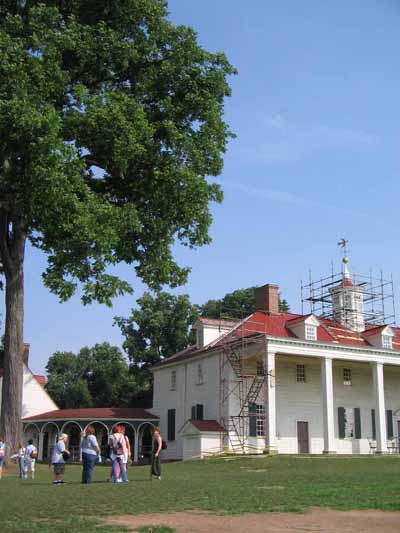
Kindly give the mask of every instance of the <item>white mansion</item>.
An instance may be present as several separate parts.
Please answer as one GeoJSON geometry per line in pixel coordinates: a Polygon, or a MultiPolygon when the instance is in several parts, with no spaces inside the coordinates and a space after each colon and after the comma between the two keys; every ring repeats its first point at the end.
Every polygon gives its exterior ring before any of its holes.
{"type": "Polygon", "coordinates": [[[255,295],[256,311],[241,322],[201,319],[194,324],[197,334],[197,344],[153,366],[154,384],[153,413],[159,417],[162,432],[169,442],[165,457],[171,459],[187,459],[220,453],[227,450],[240,453],[264,453],[361,454],[397,451],[400,434],[400,328],[365,321],[363,289],[352,280],[347,267],[348,259],[344,258],[340,281],[329,289],[333,313],[332,319],[321,318],[313,314],[303,315],[279,312],[279,295],[277,285],[266,285],[257,289],[255,295]]]}

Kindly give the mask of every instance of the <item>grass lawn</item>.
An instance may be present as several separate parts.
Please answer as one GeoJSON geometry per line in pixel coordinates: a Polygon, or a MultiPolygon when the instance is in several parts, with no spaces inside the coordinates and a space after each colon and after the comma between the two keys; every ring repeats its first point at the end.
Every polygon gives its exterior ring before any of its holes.
{"type": "MultiPolygon", "coordinates": [[[[36,481],[17,479],[15,470],[11,471],[0,482],[0,520],[1,532],[23,532],[44,533],[124,531],[124,528],[98,527],[102,516],[200,509],[218,513],[235,514],[280,511],[300,512],[311,506],[324,506],[343,510],[362,509],[400,510],[400,458],[371,456],[362,458],[277,456],[261,458],[214,459],[201,462],[173,463],[163,465],[163,481],[149,481],[149,467],[134,467],[129,470],[129,485],[105,483],[110,468],[96,466],[93,484],[84,486],[79,483],[82,467],[67,465],[64,487],[51,485],[52,474],[48,466],[38,464],[36,481]]],[[[166,533],[173,530],[166,528],[156,529],[146,528],[142,532],[166,533]]]]}

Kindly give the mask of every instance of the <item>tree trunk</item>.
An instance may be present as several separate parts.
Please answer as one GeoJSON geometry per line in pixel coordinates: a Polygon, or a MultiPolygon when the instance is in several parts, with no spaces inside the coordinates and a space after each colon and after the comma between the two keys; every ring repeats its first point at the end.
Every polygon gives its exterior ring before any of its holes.
{"type": "Polygon", "coordinates": [[[0,230],[0,243],[1,255],[5,277],[5,297],[6,305],[4,350],[2,392],[0,427],[0,433],[6,444],[7,455],[16,451],[22,435],[22,402],[23,380],[23,356],[24,346],[23,331],[24,309],[24,254],[26,237],[17,224],[13,228],[3,241],[0,230]]]}

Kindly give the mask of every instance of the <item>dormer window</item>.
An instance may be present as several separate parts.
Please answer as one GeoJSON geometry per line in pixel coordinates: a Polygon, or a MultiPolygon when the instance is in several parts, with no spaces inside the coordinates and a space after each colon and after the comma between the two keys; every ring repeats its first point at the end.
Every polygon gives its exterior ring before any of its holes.
{"type": "Polygon", "coordinates": [[[306,325],[305,330],[305,339],[308,340],[317,340],[317,330],[316,326],[310,325],[306,325]]]}
{"type": "Polygon", "coordinates": [[[385,349],[392,349],[392,337],[389,335],[382,335],[382,347],[385,349]]]}
{"type": "Polygon", "coordinates": [[[317,341],[317,329],[320,325],[320,323],[316,316],[312,315],[299,316],[286,322],[286,326],[289,330],[293,332],[295,336],[301,339],[308,341],[317,341]]]}

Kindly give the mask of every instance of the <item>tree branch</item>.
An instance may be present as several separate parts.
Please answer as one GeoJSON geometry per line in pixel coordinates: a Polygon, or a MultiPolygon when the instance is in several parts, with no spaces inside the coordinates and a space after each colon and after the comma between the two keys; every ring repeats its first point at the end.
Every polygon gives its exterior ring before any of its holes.
{"type": "Polygon", "coordinates": [[[87,154],[81,157],[81,159],[85,161],[87,168],[89,168],[92,166],[96,166],[100,168],[102,168],[102,166],[100,162],[94,158],[93,157],[91,154],[87,154]]]}

